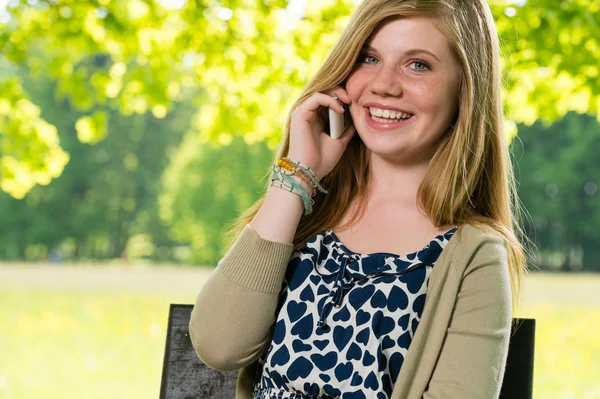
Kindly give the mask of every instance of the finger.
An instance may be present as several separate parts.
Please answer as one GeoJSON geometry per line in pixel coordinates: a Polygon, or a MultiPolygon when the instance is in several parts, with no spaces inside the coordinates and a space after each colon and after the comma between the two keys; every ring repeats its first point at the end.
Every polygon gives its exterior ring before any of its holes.
{"type": "Polygon", "coordinates": [[[322,93],[315,93],[302,103],[298,108],[300,110],[304,112],[312,112],[316,111],[321,107],[328,107],[339,113],[344,112],[344,109],[340,102],[333,97],[329,95],[322,93]]]}
{"type": "Polygon", "coordinates": [[[340,90],[336,90],[336,94],[344,103],[349,104],[352,102],[346,90],[342,88],[340,90]]]}
{"type": "Polygon", "coordinates": [[[330,91],[327,92],[333,97],[337,96],[340,99],[338,100],[344,103],[349,104],[352,102],[347,92],[344,88],[340,86],[336,86],[335,88],[330,91]]]}
{"type": "Polygon", "coordinates": [[[353,123],[346,128],[346,129],[339,139],[344,145],[345,146],[347,146],[354,135],[356,131],[356,129],[353,123]]]}

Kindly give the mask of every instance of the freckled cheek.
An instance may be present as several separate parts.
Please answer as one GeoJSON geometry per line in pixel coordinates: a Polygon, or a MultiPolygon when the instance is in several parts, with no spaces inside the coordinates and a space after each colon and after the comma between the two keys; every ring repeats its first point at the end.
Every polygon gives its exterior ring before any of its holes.
{"type": "Polygon", "coordinates": [[[361,96],[364,92],[369,80],[369,77],[359,71],[358,71],[351,74],[348,78],[346,82],[346,90],[349,96],[353,103],[358,102],[361,96]]]}
{"type": "Polygon", "coordinates": [[[414,83],[416,84],[405,86],[405,92],[406,94],[410,93],[410,97],[417,108],[423,112],[439,112],[441,108],[446,108],[449,104],[453,100],[451,90],[442,83],[428,83],[420,84],[414,83]]]}

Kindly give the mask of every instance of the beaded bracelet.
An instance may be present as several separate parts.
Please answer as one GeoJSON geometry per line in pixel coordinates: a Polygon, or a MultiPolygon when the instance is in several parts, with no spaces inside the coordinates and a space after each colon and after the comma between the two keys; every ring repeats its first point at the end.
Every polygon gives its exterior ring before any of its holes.
{"type": "Polygon", "coordinates": [[[297,176],[308,184],[313,190],[312,196],[314,197],[316,193],[317,188],[317,184],[303,169],[297,168],[289,162],[282,160],[278,160],[278,166],[282,169],[284,174],[289,175],[293,175],[297,176]]]}
{"type": "Polygon", "coordinates": [[[280,168],[274,165],[273,169],[274,172],[271,178],[270,186],[273,186],[288,190],[288,191],[293,192],[301,197],[304,203],[304,210],[303,214],[306,215],[312,213],[312,206],[315,202],[309,196],[304,187],[297,182],[293,177],[284,174],[280,168]],[[279,181],[281,183],[276,183],[279,181]]]}
{"type": "Polygon", "coordinates": [[[294,173],[298,171],[310,178],[311,182],[311,187],[315,188],[325,194],[329,193],[319,183],[317,179],[316,175],[309,166],[298,161],[294,161],[287,157],[284,157],[277,160],[278,166],[283,167],[288,170],[294,173]]]}

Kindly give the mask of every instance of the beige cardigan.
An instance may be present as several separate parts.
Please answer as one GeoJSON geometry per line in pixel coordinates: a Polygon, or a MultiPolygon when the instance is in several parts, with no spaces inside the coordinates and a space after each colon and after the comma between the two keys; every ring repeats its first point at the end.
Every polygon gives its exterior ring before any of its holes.
{"type": "MultiPolygon", "coordinates": [[[[503,238],[469,225],[461,225],[446,245],[432,270],[422,316],[394,386],[391,399],[491,399],[498,398],[504,374],[512,319],[511,298],[507,252],[503,238]]],[[[247,224],[229,252],[224,256],[199,293],[191,317],[189,328],[192,343],[200,359],[210,367],[223,371],[239,370],[235,399],[250,399],[257,358],[270,346],[275,321],[279,295],[288,262],[294,250],[292,243],[279,243],[263,239],[247,224]]]]}

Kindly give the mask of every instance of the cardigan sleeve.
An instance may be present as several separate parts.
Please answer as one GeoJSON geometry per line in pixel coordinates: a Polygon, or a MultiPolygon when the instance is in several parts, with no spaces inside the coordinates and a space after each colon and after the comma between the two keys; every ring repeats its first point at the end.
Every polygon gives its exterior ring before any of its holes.
{"type": "Polygon", "coordinates": [[[503,240],[497,236],[488,235],[477,247],[465,266],[454,307],[439,357],[426,390],[423,395],[423,399],[498,399],[504,375],[512,320],[511,295],[507,251],[503,240]]]}
{"type": "Polygon", "coordinates": [[[270,334],[270,330],[276,319],[276,310],[285,272],[294,247],[292,243],[281,243],[263,239],[247,224],[228,252],[219,262],[216,268],[200,290],[190,317],[189,330],[192,344],[203,363],[217,370],[230,371],[241,369],[257,359],[270,334]]]}

